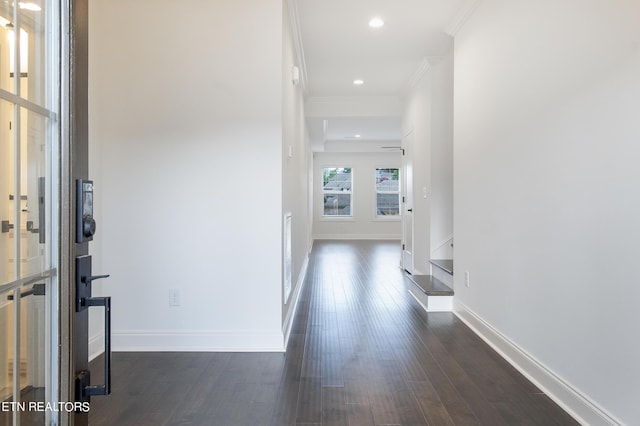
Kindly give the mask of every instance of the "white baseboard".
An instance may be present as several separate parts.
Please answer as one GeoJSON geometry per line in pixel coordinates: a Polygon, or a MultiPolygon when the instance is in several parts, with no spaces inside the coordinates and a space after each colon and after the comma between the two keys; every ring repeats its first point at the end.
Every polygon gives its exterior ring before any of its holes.
{"type": "Polygon", "coordinates": [[[160,331],[138,330],[119,331],[112,331],[112,351],[117,352],[192,352],[284,352],[285,349],[283,345],[284,340],[282,330],[272,331],[266,330],[225,332],[221,331],[160,331]]]}
{"type": "Polygon", "coordinates": [[[302,265],[294,291],[294,292],[290,299],[288,311],[283,324],[284,344],[284,348],[286,349],[290,335],[291,330],[297,309],[300,295],[302,292],[304,285],[310,256],[306,255],[302,265]]]}
{"type": "Polygon", "coordinates": [[[324,234],[322,235],[314,235],[313,238],[315,240],[401,240],[401,235],[389,234],[324,234]]]}
{"type": "Polygon", "coordinates": [[[603,426],[622,425],[623,423],[548,368],[534,357],[505,336],[462,303],[456,302],[454,306],[454,313],[461,320],[507,361],[532,382],[569,414],[582,424],[596,426],[603,426]]]}

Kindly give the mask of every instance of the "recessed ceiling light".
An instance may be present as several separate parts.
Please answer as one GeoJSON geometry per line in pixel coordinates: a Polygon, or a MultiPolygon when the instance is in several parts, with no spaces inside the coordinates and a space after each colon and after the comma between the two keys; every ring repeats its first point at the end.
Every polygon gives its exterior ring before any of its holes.
{"type": "Polygon", "coordinates": [[[359,134],[355,134],[354,136],[355,138],[359,138],[362,136],[359,134]]]}
{"type": "Polygon", "coordinates": [[[357,79],[353,81],[353,84],[356,85],[363,85],[364,83],[365,82],[361,79],[357,79]]]}
{"type": "Polygon", "coordinates": [[[381,18],[377,17],[375,17],[371,19],[368,24],[371,28],[381,28],[383,25],[384,27],[384,22],[381,18]]]}

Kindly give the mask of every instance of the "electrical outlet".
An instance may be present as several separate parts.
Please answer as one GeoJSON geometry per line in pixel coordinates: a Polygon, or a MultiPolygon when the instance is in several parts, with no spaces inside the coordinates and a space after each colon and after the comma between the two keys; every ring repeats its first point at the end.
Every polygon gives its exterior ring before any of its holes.
{"type": "Polygon", "coordinates": [[[178,289],[173,288],[169,290],[169,306],[180,306],[180,293],[178,289]]]}
{"type": "Polygon", "coordinates": [[[468,289],[470,286],[470,279],[469,272],[467,271],[465,271],[465,285],[468,289]]]}

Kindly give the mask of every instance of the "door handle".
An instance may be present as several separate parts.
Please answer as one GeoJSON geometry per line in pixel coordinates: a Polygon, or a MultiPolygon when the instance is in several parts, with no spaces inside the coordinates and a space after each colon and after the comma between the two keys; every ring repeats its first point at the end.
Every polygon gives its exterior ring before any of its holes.
{"type": "Polygon", "coordinates": [[[91,284],[91,283],[93,280],[102,279],[110,277],[109,273],[105,275],[87,276],[85,276],[81,277],[82,282],[86,284],[91,284]]]}
{"type": "Polygon", "coordinates": [[[84,370],[77,373],[75,385],[76,400],[80,402],[89,402],[91,396],[98,395],[107,395],[111,393],[111,297],[92,297],[92,281],[109,277],[109,275],[92,275],[92,259],[90,255],[76,257],[76,312],[81,312],[91,307],[104,307],[104,325],[105,329],[104,344],[104,384],[100,385],[91,385],[90,371],[84,370]]]}
{"type": "Polygon", "coordinates": [[[34,222],[32,221],[27,221],[26,224],[26,230],[29,232],[34,233],[38,233],[39,235],[40,231],[39,228],[35,228],[34,226],[34,222]]]}
{"type": "Polygon", "coordinates": [[[93,306],[104,307],[104,313],[105,338],[104,343],[105,348],[104,357],[104,384],[100,385],[90,385],[90,375],[88,371],[84,371],[78,375],[76,386],[77,399],[82,402],[88,401],[90,396],[107,395],[111,394],[111,297],[87,297],[85,300],[85,306],[89,307],[93,306]]]}
{"type": "Polygon", "coordinates": [[[413,210],[414,209],[411,208],[407,209],[407,212],[412,212],[413,210]]]}
{"type": "MultiPolygon", "coordinates": [[[[30,295],[39,295],[37,296],[45,295],[45,284],[41,283],[42,284],[34,284],[31,289],[28,290],[20,294],[20,298],[23,298],[30,295]]],[[[14,296],[11,294],[7,296],[7,300],[14,300],[14,296]]]]}
{"type": "Polygon", "coordinates": [[[12,229],[14,229],[14,224],[11,224],[9,220],[3,220],[1,223],[1,232],[3,233],[7,233],[12,229]]]}

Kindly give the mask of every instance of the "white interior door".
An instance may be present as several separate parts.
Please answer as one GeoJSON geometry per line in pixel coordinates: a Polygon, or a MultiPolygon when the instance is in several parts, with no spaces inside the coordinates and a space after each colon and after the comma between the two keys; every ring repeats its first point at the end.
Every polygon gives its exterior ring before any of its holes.
{"type": "Polygon", "coordinates": [[[402,144],[403,151],[402,162],[402,234],[402,268],[410,273],[414,273],[413,266],[414,226],[413,205],[413,175],[412,152],[412,132],[409,133],[403,137],[402,144]]]}

